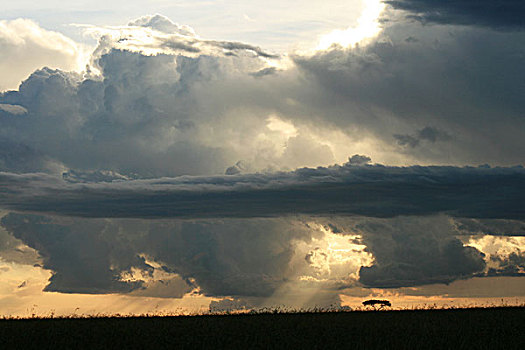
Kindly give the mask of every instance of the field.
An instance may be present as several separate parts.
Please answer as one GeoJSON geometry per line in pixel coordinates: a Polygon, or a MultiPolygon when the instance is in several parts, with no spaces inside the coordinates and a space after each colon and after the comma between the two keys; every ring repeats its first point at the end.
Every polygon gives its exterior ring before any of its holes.
{"type": "Polygon", "coordinates": [[[27,349],[31,348],[48,349],[106,348],[137,349],[151,348],[156,349],[273,349],[277,348],[336,349],[387,349],[391,348],[410,349],[524,349],[525,339],[525,307],[498,307],[488,308],[428,310],[379,311],[280,313],[162,317],[132,317],[4,319],[0,321],[0,349],[27,349]]]}

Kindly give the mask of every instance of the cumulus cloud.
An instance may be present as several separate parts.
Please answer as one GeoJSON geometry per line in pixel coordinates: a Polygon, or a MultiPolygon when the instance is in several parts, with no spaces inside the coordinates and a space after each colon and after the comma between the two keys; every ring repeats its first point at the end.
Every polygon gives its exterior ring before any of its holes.
{"type": "Polygon", "coordinates": [[[376,259],[371,266],[362,266],[359,272],[359,281],[368,287],[389,288],[438,283],[447,283],[460,278],[468,278],[475,274],[484,270],[485,266],[484,255],[474,247],[464,246],[460,240],[454,237],[454,229],[447,217],[422,218],[399,218],[388,220],[371,220],[356,224],[357,232],[363,232],[363,242],[376,259]]]}
{"type": "Polygon", "coordinates": [[[0,95],[0,208],[17,211],[1,219],[0,254],[22,262],[36,259],[53,273],[46,290],[75,293],[130,293],[140,295],[179,297],[191,292],[230,298],[235,305],[261,305],[248,297],[281,300],[292,290],[304,300],[337,300],[336,291],[350,286],[399,287],[444,283],[474,276],[522,274],[522,252],[492,253],[487,247],[457,238],[463,235],[523,235],[525,176],[523,167],[396,166],[370,165],[371,159],[400,164],[493,163],[507,166],[524,161],[523,83],[516,78],[522,73],[525,37],[521,31],[495,31],[477,26],[423,26],[419,23],[390,23],[369,44],[349,47],[334,45],[312,53],[278,57],[254,45],[200,38],[189,26],[179,25],[162,16],[145,16],[120,27],[87,28],[101,37],[88,70],[79,74],[45,67],[36,71],[17,89],[0,95]],[[365,152],[372,157],[356,154],[344,165],[327,166],[352,154],[365,152]],[[37,256],[8,254],[27,246],[37,256]],[[275,171],[305,167],[294,171],[275,171]]]}
{"type": "Polygon", "coordinates": [[[190,26],[177,24],[164,16],[158,14],[141,17],[132,21],[126,26],[109,27],[83,26],[86,32],[95,36],[100,36],[99,45],[95,51],[96,57],[108,52],[108,50],[115,49],[133,51],[149,55],[164,54],[182,54],[187,56],[196,57],[200,55],[227,56],[233,56],[249,53],[256,56],[268,59],[276,59],[280,56],[265,51],[259,47],[239,42],[212,40],[201,39],[190,26]]]}
{"type": "Polygon", "coordinates": [[[173,22],[168,18],[161,15],[158,14],[154,15],[150,15],[144,16],[129,22],[127,26],[148,27],[154,29],[161,32],[168,33],[176,33],[182,35],[195,37],[196,35],[195,31],[190,27],[186,25],[180,25],[173,22]]]}
{"type": "MultiPolygon", "coordinates": [[[[235,56],[213,56],[203,55],[196,57],[167,54],[149,56],[139,53],[112,49],[95,61],[102,76],[80,75],[47,68],[34,72],[16,91],[0,95],[2,105],[16,105],[28,112],[15,118],[0,112],[0,140],[14,149],[19,145],[34,154],[39,154],[45,162],[51,161],[77,171],[111,171],[134,177],[147,177],[188,174],[220,174],[239,159],[244,159],[256,169],[279,168],[332,163],[333,159],[331,148],[305,130],[299,130],[295,138],[286,143],[290,136],[268,128],[268,117],[276,111],[272,106],[271,77],[255,79],[250,74],[264,68],[266,63],[257,56],[239,53],[235,56]]],[[[6,163],[1,169],[18,171],[21,166],[6,163]]],[[[40,165],[32,170],[44,171],[40,165]]],[[[249,48],[238,48],[245,51],[249,48]]]]}
{"type": "MultiPolygon", "coordinates": [[[[293,55],[293,60],[301,72],[306,75],[309,84],[303,91],[301,102],[310,106],[310,115],[322,116],[323,121],[346,131],[349,135],[370,133],[376,139],[420,147],[406,147],[399,151],[406,157],[422,162],[456,163],[473,162],[484,163],[483,159],[492,159],[499,164],[521,164],[525,145],[519,132],[524,127],[522,113],[524,88],[514,74],[522,74],[525,40],[525,32],[498,32],[476,27],[442,26],[424,26],[418,23],[388,23],[381,34],[370,44],[351,48],[333,47],[308,56],[293,55]]],[[[377,159],[373,151],[368,151],[372,158],[377,159]]]]}
{"type": "Polygon", "coordinates": [[[525,238],[522,236],[496,236],[484,234],[463,238],[464,242],[470,246],[485,252],[486,268],[478,275],[483,276],[521,276],[525,275],[525,238]]]}
{"type": "MultiPolygon", "coordinates": [[[[203,39],[186,27],[159,15],[140,18],[126,26],[90,29],[101,35],[99,45],[92,57],[92,68],[82,75],[47,68],[36,71],[15,91],[0,95],[0,105],[28,112],[15,115],[0,110],[0,141],[39,155],[43,164],[34,167],[34,171],[63,168],[81,172],[112,171],[127,177],[148,177],[209,174],[221,174],[241,158],[256,171],[325,165],[343,161],[350,154],[365,152],[377,161],[390,164],[442,164],[489,163],[512,165],[521,162],[525,144],[519,132],[523,127],[523,87],[516,78],[521,70],[523,33],[502,33],[473,28],[428,28],[417,23],[388,25],[381,34],[367,45],[349,48],[334,46],[311,55],[276,56],[256,47],[240,43],[203,39]],[[292,125],[286,129],[274,129],[273,119],[292,125]],[[400,148],[398,143],[419,146],[400,148]],[[497,65],[490,56],[497,51],[497,65]]],[[[20,171],[21,166],[5,161],[2,171],[20,171]]]]}
{"type": "Polygon", "coordinates": [[[282,219],[250,220],[223,220],[194,222],[168,221],[66,219],[46,216],[10,214],[2,218],[2,226],[15,237],[31,247],[37,249],[43,260],[43,267],[54,272],[45,290],[52,291],[83,293],[125,293],[133,291],[134,294],[173,297],[179,297],[196,287],[204,294],[217,296],[253,296],[268,297],[292,274],[289,264],[294,251],[295,241],[309,241],[313,235],[306,225],[282,219]]]}
{"type": "Polygon", "coordinates": [[[468,0],[439,1],[431,0],[395,0],[397,1],[386,0],[385,3],[390,5],[395,8],[407,11],[412,14],[408,16],[424,23],[455,24],[464,25],[485,26],[502,30],[521,30],[525,28],[525,22],[523,15],[525,12],[525,6],[522,1],[516,0],[501,0],[497,1],[485,0],[472,1],[468,0]]]}
{"type": "Polygon", "coordinates": [[[487,273],[488,276],[525,276],[525,251],[511,252],[507,257],[503,257],[497,256],[491,257],[491,262],[495,264],[495,267],[490,267],[487,273]]]}
{"type": "Polygon", "coordinates": [[[349,158],[349,164],[352,165],[363,165],[369,163],[371,160],[371,158],[367,156],[361,155],[356,154],[349,158]]]}
{"type": "Polygon", "coordinates": [[[27,19],[17,19],[9,21],[0,20],[0,47],[2,54],[0,57],[0,91],[10,89],[16,89],[22,81],[28,77],[32,72],[44,66],[48,66],[65,70],[75,70],[82,69],[84,55],[82,47],[70,39],[60,33],[46,30],[42,28],[36,23],[27,19]]]}
{"type": "Polygon", "coordinates": [[[463,242],[456,238],[458,233],[451,218],[444,216],[416,217],[400,217],[388,219],[366,218],[302,217],[294,218],[185,220],[87,219],[10,213],[2,219],[1,224],[11,238],[37,250],[42,267],[53,272],[45,291],[98,294],[115,293],[159,297],[180,298],[190,292],[215,297],[236,297],[232,305],[228,301],[213,304],[218,307],[229,305],[262,306],[285,304],[299,306],[332,305],[342,290],[348,288],[396,288],[450,282],[475,276],[523,275],[522,259],[523,242],[517,241],[511,245],[497,244],[487,239],[463,242]],[[508,247],[497,250],[493,247],[508,247]]]}

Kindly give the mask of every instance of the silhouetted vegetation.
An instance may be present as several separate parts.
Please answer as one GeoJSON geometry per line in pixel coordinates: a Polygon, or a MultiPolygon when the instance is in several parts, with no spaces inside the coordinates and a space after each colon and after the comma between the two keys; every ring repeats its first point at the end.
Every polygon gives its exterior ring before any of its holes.
{"type": "Polygon", "coordinates": [[[523,345],[525,330],[525,307],[496,307],[491,308],[417,310],[328,312],[304,312],[288,313],[277,310],[242,314],[160,317],[92,317],[6,319],[0,320],[0,343],[2,349],[26,349],[30,348],[49,349],[107,348],[136,349],[150,348],[159,349],[273,349],[277,348],[330,349],[388,349],[393,348],[414,349],[520,349],[523,345]]]}
{"type": "Polygon", "coordinates": [[[364,307],[369,306],[370,306],[374,307],[378,305],[381,307],[379,308],[388,307],[386,306],[390,307],[392,306],[389,300],[382,300],[370,299],[372,300],[367,300],[362,303],[364,307]]]}

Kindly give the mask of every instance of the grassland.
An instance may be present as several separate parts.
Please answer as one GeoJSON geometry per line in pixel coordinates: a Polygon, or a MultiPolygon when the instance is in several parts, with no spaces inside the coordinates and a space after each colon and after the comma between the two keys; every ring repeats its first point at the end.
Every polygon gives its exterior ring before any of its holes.
{"type": "Polygon", "coordinates": [[[407,349],[525,349],[525,307],[498,307],[489,308],[425,310],[329,312],[271,313],[232,315],[213,315],[166,317],[123,317],[15,319],[0,320],[0,349],[76,349],[80,348],[97,349],[115,348],[124,349],[244,349],[407,349]]]}

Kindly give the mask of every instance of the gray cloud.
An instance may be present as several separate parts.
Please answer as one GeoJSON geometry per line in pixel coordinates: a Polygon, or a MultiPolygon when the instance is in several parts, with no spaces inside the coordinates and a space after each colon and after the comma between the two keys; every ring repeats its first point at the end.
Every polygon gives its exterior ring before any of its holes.
{"type": "Polygon", "coordinates": [[[126,268],[141,263],[138,258],[132,257],[126,262],[122,255],[118,261],[112,259],[112,247],[100,237],[103,224],[97,223],[90,225],[76,225],[70,228],[66,225],[54,224],[50,218],[37,216],[22,216],[10,214],[2,218],[2,226],[15,237],[21,240],[26,244],[38,251],[43,260],[43,267],[55,271],[50,280],[50,284],[46,287],[45,291],[58,291],[68,293],[97,293],[128,292],[141,286],[138,282],[127,283],[119,281],[119,277],[112,265],[116,264],[117,268],[126,268]],[[123,263],[127,265],[123,267],[123,263]]]}
{"type": "Polygon", "coordinates": [[[491,263],[496,264],[496,267],[490,267],[485,275],[492,276],[525,276],[525,251],[521,251],[519,252],[512,252],[506,257],[495,256],[491,256],[491,263]]]}
{"type": "Polygon", "coordinates": [[[361,215],[377,217],[390,217],[400,215],[426,215],[440,213],[461,217],[523,220],[525,216],[520,204],[525,200],[525,170],[521,167],[508,168],[466,167],[387,167],[380,165],[355,166],[347,165],[315,169],[305,168],[294,171],[269,174],[251,174],[232,176],[162,178],[158,179],[79,184],[68,183],[49,175],[0,173],[0,182],[3,194],[0,200],[0,206],[12,210],[42,212],[85,217],[129,217],[152,218],[175,217],[186,218],[227,217],[261,217],[302,214],[315,215],[361,215]]]}
{"type": "Polygon", "coordinates": [[[504,236],[525,236],[525,222],[517,220],[503,220],[479,219],[457,218],[455,222],[457,229],[461,234],[468,235],[481,235],[504,236]]]}
{"type": "Polygon", "coordinates": [[[388,220],[365,220],[361,223],[356,223],[356,231],[363,233],[363,242],[375,258],[373,265],[361,268],[359,272],[359,281],[368,287],[389,288],[438,283],[449,283],[456,279],[469,278],[485,269],[484,255],[473,247],[464,246],[462,242],[454,237],[454,228],[447,217],[421,218],[400,218],[388,220]]]}
{"type": "Polygon", "coordinates": [[[4,104],[0,104],[0,113],[14,116],[26,114],[28,112],[27,111],[24,107],[16,105],[4,104]]]}
{"type": "MultiPolygon", "coordinates": [[[[291,164],[307,165],[312,152],[307,149],[316,149],[314,160],[329,164],[333,157],[329,147],[310,137],[299,137],[289,142],[290,151],[282,153],[287,147],[274,131],[267,129],[267,119],[275,110],[267,93],[273,84],[269,79],[255,79],[249,74],[264,68],[264,63],[252,55],[225,57],[201,55],[197,57],[176,56],[163,54],[148,56],[134,52],[110,50],[96,61],[102,77],[86,76],[45,68],[34,73],[23,83],[18,91],[0,94],[0,103],[22,106],[28,113],[15,116],[0,113],[0,141],[9,145],[4,152],[12,152],[3,158],[17,159],[17,147],[35,155],[35,160],[44,163],[52,162],[77,171],[111,171],[132,177],[150,177],[189,174],[219,174],[239,159],[246,159],[259,170],[271,166],[282,168],[291,164]],[[266,142],[256,142],[258,136],[269,134],[266,142]]],[[[6,160],[1,166],[2,170],[19,171],[22,166],[6,160]]],[[[35,165],[32,171],[46,171],[44,165],[35,165]]]]}
{"type": "Polygon", "coordinates": [[[386,0],[385,3],[390,5],[397,9],[405,10],[412,13],[409,17],[425,23],[454,24],[464,25],[485,26],[502,30],[522,30],[525,26],[525,4],[519,0],[500,0],[496,1],[488,0],[479,0],[475,1],[465,0],[439,1],[440,0],[395,0],[397,1],[386,0]]]}
{"type": "Polygon", "coordinates": [[[274,67],[267,67],[269,68],[264,68],[256,72],[250,74],[253,76],[257,78],[259,78],[270,75],[276,74],[278,71],[279,70],[274,67]]]}
{"type": "Polygon", "coordinates": [[[426,141],[432,144],[439,141],[447,141],[451,140],[451,136],[447,133],[438,129],[431,127],[425,127],[417,132],[415,135],[403,135],[395,134],[394,137],[397,141],[399,145],[403,146],[416,147],[420,145],[420,143],[426,141]]]}
{"type": "Polygon", "coordinates": [[[62,177],[66,182],[75,183],[91,183],[104,182],[123,181],[130,180],[131,178],[115,172],[111,171],[104,171],[102,170],[90,172],[81,172],[73,170],[69,170],[69,171],[62,173],[62,177]]]}
{"type": "Polygon", "coordinates": [[[241,173],[246,172],[246,170],[248,167],[249,166],[242,161],[238,161],[237,163],[232,166],[227,168],[225,172],[225,175],[237,175],[241,173]]]}
{"type": "MultiPolygon", "coordinates": [[[[45,68],[35,72],[16,91],[0,94],[0,104],[22,107],[28,113],[15,115],[0,111],[0,139],[7,144],[20,145],[38,154],[46,164],[51,162],[76,171],[113,171],[128,177],[150,177],[183,175],[220,174],[241,158],[257,169],[280,169],[331,164],[349,154],[367,151],[375,159],[394,164],[448,164],[483,163],[510,165],[522,162],[525,144],[519,132],[524,127],[522,118],[524,89],[518,78],[523,67],[525,35],[521,32],[495,32],[479,28],[425,27],[417,23],[389,25],[370,45],[344,49],[336,46],[312,55],[292,55],[293,64],[275,74],[277,68],[269,67],[265,61],[271,54],[249,45],[200,39],[177,32],[179,26],[164,18],[154,21],[151,15],[136,26],[124,27],[121,37],[103,36],[93,58],[93,66],[101,71],[94,76],[95,69],[82,75],[45,68]],[[297,134],[284,137],[277,131],[267,129],[270,115],[294,125],[297,134]],[[133,30],[154,30],[152,42],[142,42],[133,30]],[[398,147],[391,135],[397,135],[399,143],[421,147],[398,147]],[[150,20],[168,26],[160,31],[150,20]]],[[[4,163],[2,171],[19,171],[22,166],[4,163]]],[[[48,171],[49,165],[37,165],[32,171],[48,171]]]]}
{"type": "MultiPolygon", "coordinates": [[[[525,145],[519,131],[525,127],[522,112],[525,108],[521,95],[525,94],[524,86],[516,76],[524,74],[522,62],[525,55],[525,32],[497,32],[475,27],[439,26],[426,27],[416,23],[394,23],[386,26],[382,34],[370,44],[353,48],[333,47],[310,56],[293,56],[294,61],[309,83],[300,91],[298,100],[305,104],[313,120],[322,120],[352,134],[365,134],[369,132],[378,140],[392,140],[392,135],[399,135],[397,140],[406,145],[420,145],[420,147],[407,147],[399,152],[410,158],[425,162],[453,163],[476,162],[483,163],[483,159],[492,159],[499,164],[518,164],[522,162],[525,145]],[[406,41],[407,36],[417,40],[406,41]]],[[[372,152],[372,158],[378,159],[372,152]]]]}
{"type": "MultiPolygon", "coordinates": [[[[100,75],[71,73],[45,68],[34,72],[17,90],[0,94],[0,171],[0,207],[21,212],[57,214],[53,216],[10,214],[1,221],[8,233],[0,231],[0,255],[20,262],[39,259],[54,272],[47,291],[98,293],[116,292],[179,297],[198,285],[206,295],[267,298],[289,283],[296,243],[310,240],[315,233],[303,224],[291,224],[290,218],[275,219],[280,216],[311,215],[326,222],[326,228],[339,235],[358,232],[376,262],[361,268],[359,281],[366,287],[397,287],[448,282],[477,275],[517,275],[524,269],[521,253],[491,257],[489,268],[480,251],[462,244],[455,236],[476,234],[523,235],[525,174],[522,167],[394,167],[368,164],[370,157],[356,155],[344,166],[306,168],[288,172],[245,174],[248,163],[254,170],[334,163],[340,143],[370,146],[371,154],[385,150],[404,163],[488,163],[510,165],[524,161],[523,116],[525,87],[517,77],[522,76],[525,38],[522,31],[492,31],[477,25],[501,28],[496,21],[470,21],[475,26],[423,26],[418,23],[391,23],[371,45],[352,48],[333,47],[312,55],[292,56],[294,66],[281,70],[267,67],[262,59],[277,57],[258,47],[241,43],[198,39],[189,27],[178,25],[161,16],[148,16],[129,24],[156,31],[150,46],[125,32],[117,40],[104,36],[93,58],[100,75]],[[21,241],[40,252],[40,258],[30,254],[10,255],[21,241]],[[274,131],[268,128],[269,115],[283,121],[274,131]],[[443,213],[454,218],[421,218],[443,213]],[[346,222],[362,215],[370,217],[351,223],[346,222]],[[110,218],[146,218],[150,220],[123,220],[110,218]],[[225,172],[231,176],[208,176],[225,172]]],[[[423,2],[399,1],[397,7],[404,6],[425,21],[466,25],[467,19],[455,20],[452,6],[440,21],[427,17],[423,2]]],[[[334,290],[355,282],[337,280],[331,285],[334,290]]],[[[299,259],[304,265],[309,252],[325,253],[313,247],[299,259]]]]}
{"type": "Polygon", "coordinates": [[[15,237],[31,247],[37,249],[43,260],[43,267],[52,270],[53,274],[45,290],[72,293],[128,293],[132,291],[136,294],[173,297],[181,297],[188,290],[188,286],[198,286],[204,294],[214,296],[242,296],[269,297],[292,273],[289,264],[294,251],[295,241],[310,240],[313,235],[306,225],[282,219],[222,220],[191,222],[182,221],[100,220],[15,214],[10,213],[1,220],[1,225],[15,237]],[[135,269],[140,272],[141,278],[132,280],[121,278],[135,269]],[[175,275],[181,276],[186,283],[178,283],[174,289],[168,285],[175,275]],[[161,270],[163,277],[152,286],[145,283],[156,275],[161,270]]]}
{"type": "Polygon", "coordinates": [[[250,51],[261,57],[268,58],[279,58],[279,55],[273,54],[266,52],[259,47],[239,42],[217,41],[207,41],[208,44],[230,51],[234,51],[245,50],[250,51]]]}
{"type": "MultiPolygon", "coordinates": [[[[488,267],[483,253],[472,247],[466,246],[456,238],[458,232],[451,218],[444,216],[418,217],[402,217],[383,219],[358,217],[354,218],[299,218],[184,220],[88,219],[20,214],[10,213],[1,220],[1,225],[9,234],[10,240],[24,243],[38,251],[43,267],[54,272],[45,290],[69,293],[128,293],[158,297],[181,297],[196,286],[203,294],[216,297],[231,296],[247,301],[252,305],[263,305],[266,298],[276,304],[289,293],[316,291],[308,300],[312,306],[324,298],[332,299],[344,288],[362,286],[369,288],[395,288],[450,282],[475,276],[523,275],[523,254],[518,252],[505,256],[491,254],[488,267]],[[326,280],[319,279],[318,270],[308,266],[333,259],[332,253],[319,248],[319,239],[323,239],[324,234],[311,225],[312,221],[323,224],[340,237],[360,235],[355,244],[363,244],[374,259],[373,264],[359,268],[358,281],[348,275],[356,271],[342,269],[326,280]],[[300,281],[305,275],[310,281],[300,281]],[[133,271],[134,278],[128,278],[133,271]]],[[[0,251],[0,257],[8,251],[7,247],[0,251]]]]}
{"type": "Polygon", "coordinates": [[[46,157],[24,144],[17,143],[16,141],[6,140],[0,139],[0,169],[9,169],[14,172],[21,172],[44,171],[46,168],[46,157]]]}
{"type": "Polygon", "coordinates": [[[38,254],[34,249],[30,248],[26,245],[21,240],[16,238],[10,234],[0,225],[0,258],[5,261],[10,262],[27,265],[36,265],[41,263],[41,259],[38,254]]]}
{"type": "MultiPolygon", "coordinates": [[[[198,123],[194,104],[187,92],[202,76],[201,69],[208,64],[215,65],[213,58],[191,59],[180,58],[177,65],[170,56],[148,57],[126,52],[113,52],[99,59],[99,64],[105,72],[105,81],[89,80],[79,81],[76,76],[63,72],[46,69],[36,72],[22,84],[19,92],[3,95],[0,99],[17,101],[28,109],[28,113],[18,118],[0,118],[3,130],[0,136],[7,143],[22,145],[29,150],[38,148],[43,156],[59,161],[79,170],[95,170],[106,169],[123,172],[128,174],[139,173],[143,176],[162,174],[223,172],[226,152],[219,147],[204,144],[198,139],[199,129],[191,126],[198,123]],[[144,69],[136,71],[129,64],[132,60],[144,69]],[[172,107],[168,96],[172,96],[179,107],[172,107]],[[184,66],[184,71],[177,72],[177,66],[184,66]],[[136,157],[128,157],[133,152],[136,157]]],[[[4,169],[17,169],[6,163],[4,169]]]]}
{"type": "Polygon", "coordinates": [[[349,158],[349,159],[348,163],[351,165],[363,165],[371,162],[371,158],[367,156],[363,155],[360,155],[356,154],[349,158]]]}

